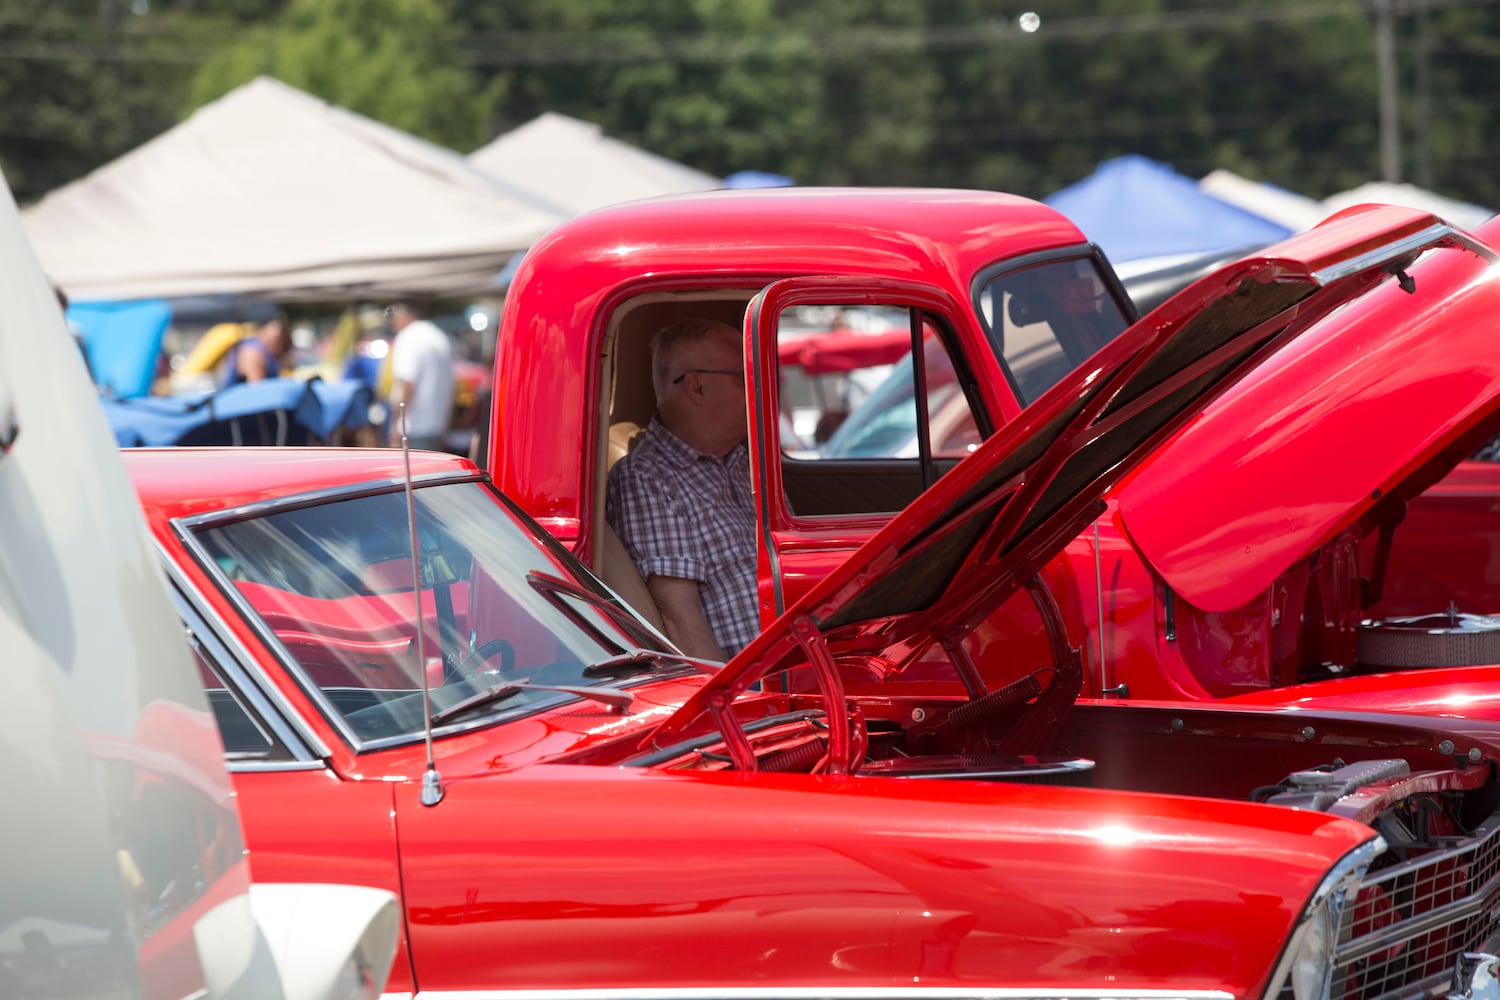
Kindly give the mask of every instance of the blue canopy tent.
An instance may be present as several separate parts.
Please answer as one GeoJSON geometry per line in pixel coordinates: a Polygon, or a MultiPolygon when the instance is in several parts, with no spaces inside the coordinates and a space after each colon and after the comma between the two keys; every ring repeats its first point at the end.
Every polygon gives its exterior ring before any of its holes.
{"type": "Polygon", "coordinates": [[[1194,180],[1140,155],[1128,155],[1103,162],[1093,174],[1048,196],[1044,201],[1071,219],[1115,263],[1153,258],[1181,257],[1264,246],[1290,236],[1293,230],[1208,194],[1194,180]]]}
{"type": "Polygon", "coordinates": [[[353,381],[331,382],[278,378],[252,383],[240,383],[209,394],[181,397],[148,397],[133,399],[103,399],[105,410],[118,444],[123,447],[150,447],[204,445],[294,445],[335,441],[340,434],[369,424],[370,388],[353,381]]]}
{"type": "Polygon", "coordinates": [[[69,305],[65,317],[82,339],[95,382],[107,393],[119,399],[146,396],[150,391],[164,335],[172,317],[172,309],[166,301],[144,300],[77,302],[69,305]]]}
{"type": "Polygon", "coordinates": [[[728,189],[741,189],[792,186],[796,183],[792,178],[786,176],[768,172],[749,170],[742,170],[725,177],[722,183],[722,187],[728,189]]]}

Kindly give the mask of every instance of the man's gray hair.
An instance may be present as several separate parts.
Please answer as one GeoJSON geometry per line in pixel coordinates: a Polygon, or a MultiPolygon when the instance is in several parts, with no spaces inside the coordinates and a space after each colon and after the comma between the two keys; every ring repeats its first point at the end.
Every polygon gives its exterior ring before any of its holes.
{"type": "Polygon", "coordinates": [[[719,335],[726,335],[739,342],[740,332],[732,326],[721,321],[700,317],[691,317],[676,322],[658,331],[653,335],[650,346],[652,361],[653,387],[658,400],[663,399],[670,390],[674,375],[675,363],[686,347],[702,344],[719,335]]]}

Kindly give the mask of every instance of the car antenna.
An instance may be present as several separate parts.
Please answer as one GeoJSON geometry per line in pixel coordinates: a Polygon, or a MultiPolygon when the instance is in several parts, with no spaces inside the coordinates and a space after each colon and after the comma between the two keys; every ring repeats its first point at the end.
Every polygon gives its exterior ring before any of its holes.
{"type": "Polygon", "coordinates": [[[440,775],[436,769],[433,750],[431,711],[424,637],[424,624],[421,606],[421,575],[406,415],[408,406],[404,400],[397,404],[397,415],[404,469],[404,487],[407,511],[413,584],[415,642],[422,692],[426,765],[422,780],[420,800],[424,806],[435,806],[442,800],[444,793],[440,775]]]}

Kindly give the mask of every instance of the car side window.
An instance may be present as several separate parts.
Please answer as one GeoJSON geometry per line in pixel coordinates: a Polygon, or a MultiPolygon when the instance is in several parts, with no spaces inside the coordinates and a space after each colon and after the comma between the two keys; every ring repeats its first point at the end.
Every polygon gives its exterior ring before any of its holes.
{"type": "Polygon", "coordinates": [[[188,643],[197,665],[200,679],[220,733],[227,759],[231,761],[242,760],[270,761],[291,759],[292,754],[271,732],[269,727],[246,703],[234,684],[227,680],[228,672],[223,664],[229,654],[179,595],[175,595],[179,614],[182,618],[188,643]]]}
{"type": "Polygon", "coordinates": [[[916,309],[832,305],[789,309],[779,318],[777,347],[782,469],[789,507],[799,516],[894,512],[903,508],[937,477],[978,446],[983,438],[982,423],[966,391],[949,347],[950,336],[939,318],[916,309]],[[911,349],[919,337],[920,357],[911,349]]]}

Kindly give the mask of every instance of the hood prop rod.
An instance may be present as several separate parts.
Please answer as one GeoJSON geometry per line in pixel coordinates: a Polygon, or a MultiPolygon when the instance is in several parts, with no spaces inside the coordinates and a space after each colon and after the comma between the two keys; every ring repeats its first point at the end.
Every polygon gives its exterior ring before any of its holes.
{"type": "Polygon", "coordinates": [[[1111,672],[1107,663],[1106,648],[1106,625],[1104,613],[1104,597],[1102,585],[1101,555],[1099,529],[1099,521],[1096,517],[1093,526],[1093,553],[1096,582],[1097,608],[1097,621],[1099,648],[1099,681],[1101,698],[1129,698],[1129,685],[1124,683],[1111,685],[1111,672]]]}
{"type": "Polygon", "coordinates": [[[421,574],[406,416],[408,407],[403,399],[398,405],[397,417],[401,431],[401,447],[404,471],[404,489],[407,512],[413,589],[415,641],[422,695],[426,762],[420,793],[420,801],[425,806],[435,806],[443,799],[444,792],[440,775],[436,769],[433,749],[431,704],[425,650],[425,625],[421,604],[421,574]]]}

